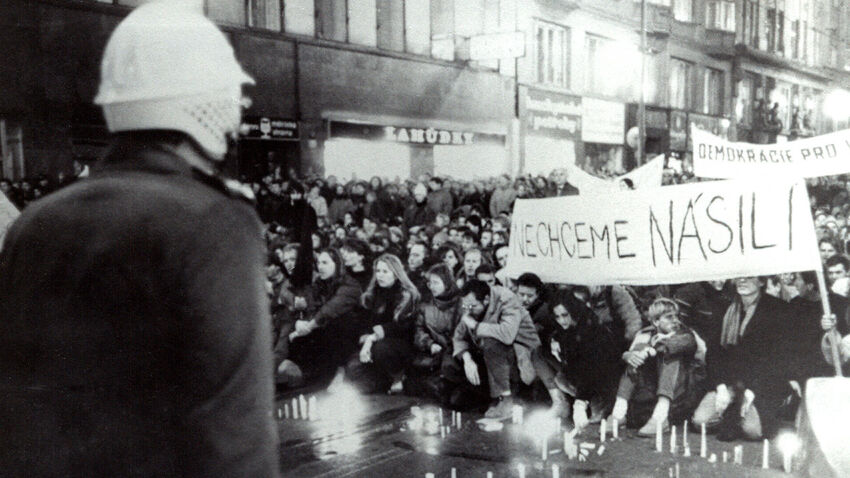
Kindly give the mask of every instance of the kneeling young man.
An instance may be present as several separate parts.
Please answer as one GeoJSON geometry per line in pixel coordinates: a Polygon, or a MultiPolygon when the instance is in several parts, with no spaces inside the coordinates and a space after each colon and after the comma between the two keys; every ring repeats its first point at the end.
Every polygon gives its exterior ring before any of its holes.
{"type": "Polygon", "coordinates": [[[521,305],[514,293],[500,286],[489,286],[480,280],[469,280],[461,290],[463,313],[453,337],[453,359],[444,362],[442,369],[445,401],[454,408],[472,408],[488,395],[492,403],[484,415],[488,418],[505,419],[511,417],[512,405],[512,383],[516,384],[520,378],[525,384],[529,384],[536,378],[530,352],[541,344],[529,314],[521,305]]]}

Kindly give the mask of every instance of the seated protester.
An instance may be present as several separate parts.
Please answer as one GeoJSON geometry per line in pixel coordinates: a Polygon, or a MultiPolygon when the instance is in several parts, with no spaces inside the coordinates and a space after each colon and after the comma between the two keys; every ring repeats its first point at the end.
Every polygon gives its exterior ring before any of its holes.
{"type": "Polygon", "coordinates": [[[734,286],[731,281],[720,280],[716,281],[706,281],[686,284],[678,288],[673,296],[680,308],[680,320],[706,342],[708,354],[718,353],[722,326],[722,319],[728,307],[735,295],[734,286]]]}
{"type": "Polygon", "coordinates": [[[437,261],[441,261],[449,267],[456,279],[461,272],[464,265],[461,262],[463,255],[459,246],[451,242],[447,242],[440,247],[434,254],[434,259],[437,261]]]}
{"type": "Polygon", "coordinates": [[[366,319],[371,331],[360,336],[361,351],[349,360],[346,369],[346,377],[363,393],[401,392],[402,386],[402,374],[414,357],[413,339],[416,317],[420,297],[418,291],[408,278],[401,262],[396,256],[385,254],[375,260],[373,276],[366,290],[361,297],[361,304],[366,310],[366,319]]]}
{"type": "Polygon", "coordinates": [[[410,239],[406,264],[407,264],[406,271],[410,280],[416,287],[419,292],[423,302],[427,302],[430,298],[430,293],[428,285],[428,280],[425,273],[428,249],[426,244],[417,239],[410,239]]]}
{"type": "Polygon", "coordinates": [[[420,304],[416,324],[414,343],[416,350],[416,356],[405,378],[404,389],[406,394],[439,399],[440,386],[439,375],[443,361],[452,359],[452,338],[460,317],[460,292],[448,267],[441,262],[430,268],[425,275],[429,291],[429,298],[420,304]]]}
{"type": "Polygon", "coordinates": [[[343,240],[342,245],[339,249],[341,255],[345,266],[345,273],[357,281],[360,285],[362,291],[365,291],[372,277],[372,273],[369,260],[371,256],[371,249],[368,243],[362,240],[354,238],[348,238],[343,240]]]}
{"type": "Polygon", "coordinates": [[[643,326],[642,318],[635,302],[630,293],[621,284],[611,286],[593,286],[589,287],[590,295],[589,301],[592,305],[592,309],[602,324],[608,326],[614,333],[621,351],[625,351],[634,339],[638,332],[643,326]]]}
{"type": "Polygon", "coordinates": [[[277,380],[280,385],[299,386],[306,380],[332,375],[336,368],[342,366],[350,355],[356,350],[359,333],[363,328],[360,317],[358,302],[362,291],[357,281],[346,274],[341,256],[335,249],[324,249],[319,252],[317,264],[317,277],[313,287],[313,296],[318,308],[312,313],[295,322],[292,331],[288,335],[281,334],[275,349],[275,355],[280,359],[277,371],[277,380]]]}
{"type": "Polygon", "coordinates": [[[544,305],[546,313],[537,325],[542,345],[533,352],[535,370],[548,391],[552,401],[552,412],[563,419],[570,416],[571,401],[574,402],[573,420],[576,427],[584,427],[588,422],[587,403],[607,402],[614,393],[619,375],[619,352],[616,348],[614,338],[610,330],[600,324],[591,310],[568,290],[560,290],[550,306],[544,305]]]}
{"type": "MultiPolygon", "coordinates": [[[[793,344],[796,349],[794,353],[796,358],[793,362],[796,374],[795,380],[800,384],[804,384],[806,379],[813,377],[834,376],[834,368],[823,360],[820,353],[823,333],[819,321],[823,316],[823,312],[816,272],[812,271],[795,273],[794,285],[799,294],[789,302],[794,310],[792,329],[795,333],[793,344]]],[[[832,314],[837,317],[842,317],[839,333],[847,325],[846,316],[848,304],[847,299],[830,291],[828,297],[832,314]]]]}
{"type": "Polygon", "coordinates": [[[529,312],[536,327],[540,330],[544,320],[550,315],[549,308],[545,301],[545,287],[542,281],[536,274],[530,273],[524,273],[517,278],[517,294],[523,307],[529,312]]]}
{"type": "Polygon", "coordinates": [[[475,277],[476,279],[486,283],[487,285],[492,287],[496,285],[495,273],[495,269],[490,264],[484,263],[477,268],[475,272],[475,277]]]}
{"type": "Polygon", "coordinates": [[[464,254],[462,268],[460,274],[458,274],[457,281],[459,287],[462,287],[464,283],[475,278],[475,272],[479,266],[483,264],[485,259],[480,249],[476,248],[468,249],[464,254]]]}
{"type": "Polygon", "coordinates": [[[622,355],[627,368],[620,381],[612,417],[632,428],[641,427],[638,434],[642,436],[655,436],[657,423],[662,423],[662,430],[668,430],[671,421],[677,423],[687,419],[694,410],[702,396],[702,382],[705,378],[705,344],[695,333],[680,321],[678,304],[669,298],[658,298],[649,307],[648,316],[652,325],[641,330],[634,340],[629,350],[622,355]]]}
{"type": "Polygon", "coordinates": [[[540,340],[529,315],[522,307],[514,294],[506,289],[498,286],[492,287],[478,280],[469,280],[462,289],[462,316],[453,336],[453,359],[444,362],[442,367],[444,403],[454,409],[476,408],[487,403],[488,395],[491,403],[485,414],[485,418],[503,419],[510,418],[512,411],[512,392],[517,384],[512,379],[519,377],[524,384],[530,384],[536,378],[530,352],[540,346],[540,340]]]}
{"type": "Polygon", "coordinates": [[[704,424],[710,429],[718,431],[718,439],[733,440],[740,437],[755,439],[773,436],[778,426],[777,413],[791,390],[789,385],[791,356],[789,342],[793,336],[791,330],[790,305],[762,292],[766,282],[761,277],[742,277],[734,280],[736,294],[723,318],[719,353],[707,355],[708,384],[713,390],[706,394],[694,413],[692,422],[697,426],[704,424]]]}
{"type": "MultiPolygon", "coordinates": [[[[297,271],[299,251],[302,247],[297,243],[290,243],[282,248],[282,280],[277,295],[273,302],[273,316],[275,335],[275,357],[277,366],[288,354],[288,336],[294,329],[296,320],[301,319],[314,304],[311,284],[312,274],[310,270],[297,271]]],[[[312,261],[309,261],[310,266],[312,270],[312,261]]]]}

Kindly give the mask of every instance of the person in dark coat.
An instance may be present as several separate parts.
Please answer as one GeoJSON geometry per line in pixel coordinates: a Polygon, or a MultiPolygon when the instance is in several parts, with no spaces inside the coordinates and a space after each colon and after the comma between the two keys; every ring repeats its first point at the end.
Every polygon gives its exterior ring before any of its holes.
{"type": "Polygon", "coordinates": [[[361,351],[350,359],[346,368],[346,377],[363,393],[377,393],[389,391],[402,392],[402,374],[414,357],[413,338],[419,299],[418,291],[408,278],[401,262],[397,257],[390,254],[383,254],[375,260],[373,277],[361,298],[361,304],[366,310],[366,320],[371,328],[358,339],[361,346],[361,351]]]}
{"type": "Polygon", "coordinates": [[[577,188],[568,182],[568,173],[566,168],[559,168],[552,171],[550,184],[545,194],[545,197],[554,197],[578,195],[579,191],[577,188]]]}
{"type": "Polygon", "coordinates": [[[532,357],[535,370],[548,391],[552,400],[552,411],[555,416],[568,417],[572,407],[574,424],[580,428],[588,423],[587,407],[590,402],[608,401],[607,397],[614,394],[619,372],[618,362],[619,354],[613,334],[605,327],[601,325],[591,309],[574,296],[571,291],[565,290],[559,293],[545,309],[546,313],[536,325],[542,346],[534,350],[532,357]]]}
{"type": "Polygon", "coordinates": [[[226,137],[239,129],[239,85],[252,81],[241,69],[225,36],[204,16],[180,2],[151,2],[138,7],[118,25],[106,47],[98,102],[103,108],[109,130],[116,134],[112,148],[87,177],[30,205],[8,232],[0,257],[0,420],[3,425],[2,474],[9,476],[157,477],[280,477],[279,440],[273,413],[271,326],[264,270],[266,255],[261,224],[244,188],[212,174],[227,151],[226,137]],[[209,101],[218,106],[222,121],[205,127],[182,108],[206,108],[209,101]],[[192,71],[165,71],[162,65],[192,65],[192,71]],[[145,88],[140,90],[135,73],[145,76],[145,88]],[[120,79],[113,78],[114,69],[123,72],[120,79]]]}
{"type": "Polygon", "coordinates": [[[427,189],[425,185],[421,184],[417,184],[413,191],[414,201],[404,211],[403,219],[404,225],[408,230],[416,226],[424,226],[433,223],[436,216],[435,212],[428,206],[427,200],[427,189]]]}
{"type": "Polygon", "coordinates": [[[451,192],[443,187],[443,180],[438,177],[434,177],[429,180],[429,186],[431,191],[428,195],[427,200],[428,206],[431,208],[435,215],[442,213],[449,215],[454,211],[454,199],[451,194],[451,192]]]}
{"type": "Polygon", "coordinates": [[[700,403],[693,415],[693,422],[697,427],[705,423],[709,429],[717,430],[721,439],[729,440],[741,437],[752,439],[774,436],[779,424],[777,413],[792,390],[788,382],[793,379],[793,368],[789,362],[794,359],[789,341],[795,336],[791,328],[792,322],[790,305],[763,292],[765,281],[759,277],[742,277],[734,280],[736,296],[723,316],[719,353],[707,355],[709,391],[700,403]]]}
{"type": "Polygon", "coordinates": [[[544,321],[550,314],[549,306],[546,301],[547,300],[545,286],[541,279],[536,274],[530,273],[523,273],[517,279],[517,295],[524,308],[529,312],[536,327],[540,330],[544,321]]]}
{"type": "Polygon", "coordinates": [[[405,393],[416,396],[422,396],[440,400],[442,391],[440,387],[440,372],[442,363],[452,358],[452,337],[460,318],[460,291],[457,287],[450,269],[444,263],[438,263],[430,268],[425,275],[430,294],[428,299],[421,303],[418,311],[414,339],[416,355],[406,374],[404,385],[405,393]]]}
{"type": "Polygon", "coordinates": [[[279,356],[277,371],[279,384],[295,387],[301,385],[305,381],[330,377],[337,368],[343,366],[348,356],[356,350],[359,333],[363,328],[362,315],[359,305],[361,289],[356,280],[346,274],[342,259],[339,253],[333,249],[324,249],[319,252],[317,263],[318,276],[313,286],[313,301],[320,305],[313,313],[295,322],[291,333],[280,338],[276,351],[279,356]],[[280,354],[288,342],[288,355],[280,354]]]}

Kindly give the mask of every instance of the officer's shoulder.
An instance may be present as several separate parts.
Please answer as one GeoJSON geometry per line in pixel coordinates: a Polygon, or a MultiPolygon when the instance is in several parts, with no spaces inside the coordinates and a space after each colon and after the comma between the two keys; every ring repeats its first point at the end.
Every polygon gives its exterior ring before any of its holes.
{"type": "Polygon", "coordinates": [[[250,186],[235,180],[208,174],[194,168],[193,175],[196,180],[209,187],[231,198],[242,201],[253,206],[256,202],[256,198],[250,186]]]}

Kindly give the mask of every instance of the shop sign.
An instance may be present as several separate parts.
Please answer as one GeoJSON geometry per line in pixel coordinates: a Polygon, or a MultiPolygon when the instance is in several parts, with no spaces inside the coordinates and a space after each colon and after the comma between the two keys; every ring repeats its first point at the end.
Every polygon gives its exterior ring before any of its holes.
{"type": "Polygon", "coordinates": [[[670,151],[685,151],[688,145],[687,113],[683,111],[672,111],[671,114],[670,141],[670,151]]]}
{"type": "Polygon", "coordinates": [[[401,143],[424,145],[449,145],[458,146],[488,143],[495,143],[503,145],[505,141],[505,135],[490,134],[459,130],[440,129],[431,127],[427,128],[418,127],[368,124],[330,121],[330,136],[372,140],[380,140],[401,143]]]}
{"type": "Polygon", "coordinates": [[[240,128],[241,137],[245,139],[264,140],[299,140],[299,129],[297,121],[278,118],[245,116],[240,128]]]}
{"type": "Polygon", "coordinates": [[[625,128],[625,104],[586,97],[582,101],[582,120],[581,137],[584,142],[607,144],[622,144],[624,140],[625,128]]]}
{"type": "Polygon", "coordinates": [[[524,97],[524,112],[523,119],[525,123],[525,129],[528,134],[540,135],[577,140],[581,137],[582,107],[582,98],[578,96],[567,95],[528,88],[524,97]]]}

